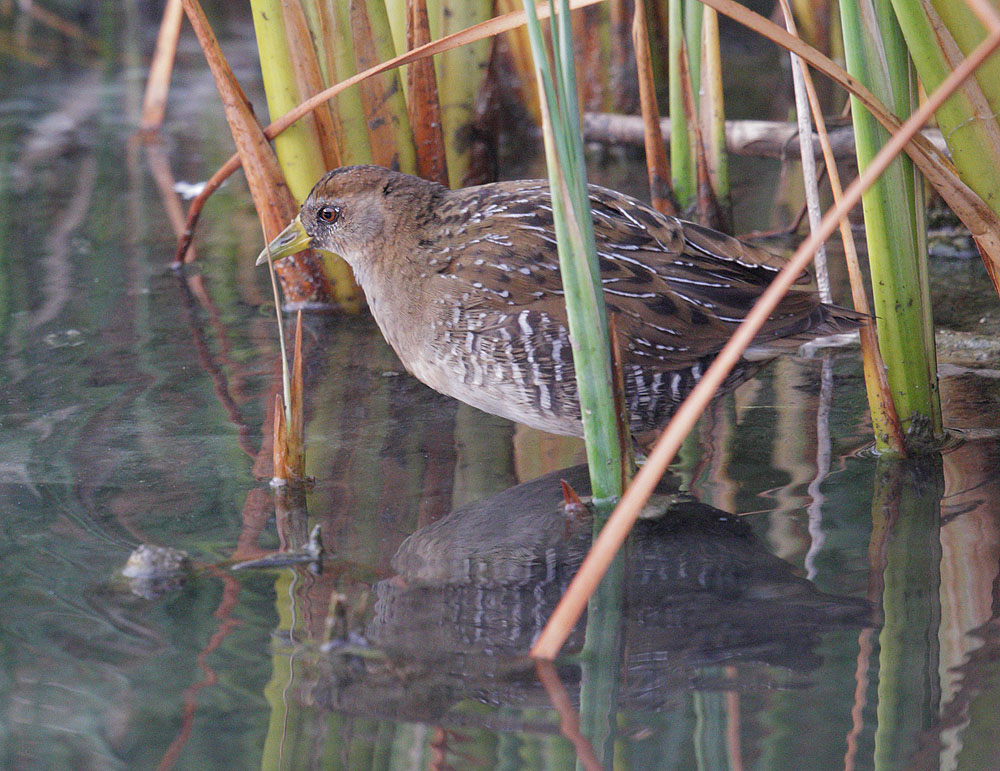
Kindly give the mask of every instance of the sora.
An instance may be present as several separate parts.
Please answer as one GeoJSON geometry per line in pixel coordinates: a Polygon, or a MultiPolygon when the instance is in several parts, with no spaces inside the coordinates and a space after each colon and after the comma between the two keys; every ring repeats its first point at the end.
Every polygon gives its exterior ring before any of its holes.
{"type": "MultiPolygon", "coordinates": [[[[352,166],[331,171],[316,184],[295,220],[268,246],[274,260],[311,247],[338,253],[351,265],[381,331],[408,370],[431,388],[493,414],[558,434],[581,435],[580,411],[563,297],[547,181],[504,182],[453,191],[438,184],[376,166],[352,166]]],[[[636,436],[663,426],[783,264],[778,257],[710,229],[659,214],[636,199],[591,184],[590,197],[605,300],[609,314],[617,315],[631,430],[636,436]]],[[[822,304],[810,290],[787,294],[725,384],[730,390],[750,376],[758,364],[813,338],[855,329],[860,323],[857,313],[822,304]]]]}

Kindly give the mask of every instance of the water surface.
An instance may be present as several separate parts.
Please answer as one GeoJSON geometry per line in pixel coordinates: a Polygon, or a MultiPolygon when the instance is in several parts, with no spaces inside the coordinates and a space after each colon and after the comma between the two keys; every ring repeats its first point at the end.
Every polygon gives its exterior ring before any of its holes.
{"type": "MultiPolygon", "coordinates": [[[[130,140],[142,83],[135,69],[39,71],[22,64],[3,74],[0,230],[0,520],[4,619],[0,629],[0,764],[7,768],[569,768],[577,761],[549,694],[524,656],[586,550],[588,526],[564,518],[557,479],[566,478],[585,494],[580,445],[525,430],[440,397],[407,376],[369,319],[314,316],[306,319],[308,469],[317,483],[303,498],[276,496],[267,483],[269,410],[278,381],[276,336],[266,276],[251,266],[261,237],[243,182],[236,178],[211,201],[199,229],[197,265],[180,276],[167,269],[175,243],[148,149],[130,140]],[[195,565],[184,585],[144,597],[116,574],[139,542],[185,549],[195,565]],[[318,523],[328,556],[323,565],[230,571],[229,563],[299,547],[318,523]]],[[[962,437],[947,454],[895,464],[863,451],[870,437],[857,349],[784,360],[712,407],[661,489],[659,518],[640,524],[629,548],[610,659],[581,654],[583,626],[575,632],[557,669],[569,704],[605,704],[606,743],[619,768],[995,768],[997,679],[998,474],[996,357],[976,334],[997,329],[997,304],[978,261],[948,260],[933,266],[941,321],[966,334],[945,358],[942,392],[947,421],[962,437]]],[[[199,57],[187,46],[180,58],[162,151],[177,180],[198,181],[228,157],[231,145],[199,57]]],[[[593,167],[594,179],[624,189],[644,177],[640,168],[604,160],[593,167]]],[[[254,89],[247,29],[234,24],[226,44],[239,73],[254,89]]],[[[777,184],[749,164],[738,177],[771,192],[777,184]]],[[[134,18],[133,56],[140,62],[150,31],[134,18]]],[[[741,230],[767,224],[747,201],[741,230]]]]}

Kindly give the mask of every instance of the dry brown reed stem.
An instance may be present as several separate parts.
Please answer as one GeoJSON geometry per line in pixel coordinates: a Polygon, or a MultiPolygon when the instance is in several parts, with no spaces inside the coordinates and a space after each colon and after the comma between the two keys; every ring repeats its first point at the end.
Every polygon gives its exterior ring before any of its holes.
{"type": "Polygon", "coordinates": [[[224,57],[198,0],[182,0],[183,6],[201,46],[221,97],[226,118],[244,166],[248,183],[268,240],[275,236],[294,213],[294,204],[284,184],[272,191],[275,180],[283,180],[276,157],[254,116],[251,106],[224,57]]]}
{"type": "MultiPolygon", "coordinates": [[[[414,169],[402,164],[400,158],[400,135],[397,130],[398,126],[393,109],[393,101],[399,97],[397,86],[388,79],[371,77],[359,81],[359,85],[373,163],[390,168],[401,168],[410,172],[414,169]]],[[[351,34],[357,66],[367,72],[377,68],[380,57],[377,34],[368,4],[361,2],[351,2],[349,12],[351,34]]]]}
{"type": "Polygon", "coordinates": [[[164,10],[153,57],[150,66],[142,112],[141,131],[149,133],[159,131],[164,119],[169,88],[184,11],[181,0],[168,0],[164,10]]]}
{"type": "Polygon", "coordinates": [[[656,210],[668,216],[675,216],[678,212],[673,197],[670,180],[671,174],[659,123],[660,119],[653,77],[644,0],[636,0],[633,19],[632,32],[638,78],[640,102],[644,131],[644,142],[650,189],[651,203],[656,210]]]}
{"type": "MultiPolygon", "coordinates": [[[[440,102],[433,59],[428,57],[410,64],[407,71],[409,94],[408,104],[416,154],[418,176],[448,185],[448,171],[442,126],[440,102]]],[[[426,0],[407,0],[407,36],[408,48],[415,49],[431,42],[426,0]]]]}
{"type": "MultiPolygon", "coordinates": [[[[350,87],[366,79],[403,65],[470,43],[525,26],[525,12],[521,10],[497,17],[444,37],[365,70],[330,87],[308,99],[289,112],[274,121],[264,129],[264,134],[268,139],[272,139],[307,114],[350,87]]],[[[189,209],[184,235],[178,246],[176,262],[180,260],[193,235],[193,231],[205,202],[232,173],[241,166],[241,157],[237,154],[230,157],[226,162],[206,183],[199,195],[194,198],[189,209]]],[[[571,10],[596,4],[605,0],[570,0],[571,10]]],[[[538,18],[542,20],[551,16],[551,8],[547,5],[537,8],[538,18]]]]}
{"type": "MultiPolygon", "coordinates": [[[[996,27],[901,126],[863,172],[851,184],[840,201],[826,213],[818,229],[805,240],[758,301],[688,397],[682,404],[654,446],[645,464],[636,476],[592,546],[590,551],[531,651],[533,657],[550,660],[555,658],[628,534],[632,525],[685,438],[746,348],[782,298],[809,263],[818,245],[833,233],[839,223],[860,200],[862,194],[885,169],[947,98],[1000,44],[1000,27],[996,27]]],[[[718,0],[706,0],[712,5],[718,0]]]]}
{"type": "Polygon", "coordinates": [[[195,32],[223,102],[224,112],[240,157],[245,167],[246,177],[264,229],[266,239],[274,236],[281,228],[294,208],[273,152],[253,114],[253,110],[227,62],[199,3],[195,0],[181,0],[184,10],[195,32]],[[275,182],[281,182],[274,190],[275,182]]]}
{"type": "MultiPolygon", "coordinates": [[[[252,107],[226,60],[198,0],[181,0],[184,10],[195,32],[219,92],[227,121],[245,171],[246,179],[265,234],[265,243],[275,237],[295,214],[297,207],[288,188],[273,149],[254,115],[252,107]]],[[[333,294],[331,285],[323,268],[322,260],[313,250],[306,250],[275,267],[281,277],[287,302],[295,304],[301,303],[330,304],[333,294]]]]}

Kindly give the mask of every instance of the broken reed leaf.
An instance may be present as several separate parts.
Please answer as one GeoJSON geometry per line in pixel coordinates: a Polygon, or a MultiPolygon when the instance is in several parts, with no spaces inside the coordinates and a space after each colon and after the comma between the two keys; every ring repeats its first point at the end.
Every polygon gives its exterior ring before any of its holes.
{"type": "Polygon", "coordinates": [[[287,424],[285,418],[285,411],[283,401],[280,394],[275,394],[273,417],[272,455],[273,461],[272,484],[286,484],[291,477],[288,465],[288,457],[287,424]]]}

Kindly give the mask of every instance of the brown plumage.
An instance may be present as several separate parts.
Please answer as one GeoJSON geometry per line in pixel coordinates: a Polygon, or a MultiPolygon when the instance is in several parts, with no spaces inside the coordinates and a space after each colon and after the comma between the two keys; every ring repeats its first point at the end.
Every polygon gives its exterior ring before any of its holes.
{"type": "MultiPolygon", "coordinates": [[[[314,188],[295,221],[269,247],[275,260],[310,246],[340,254],[352,267],[381,330],[408,370],[428,386],[486,411],[554,433],[580,435],[579,408],[547,182],[534,180],[497,183],[452,191],[440,185],[376,166],[353,166],[330,171],[314,188]]],[[[589,191],[607,312],[618,316],[631,430],[638,434],[664,425],[784,263],[770,253],[704,227],[659,214],[636,199],[592,184],[589,191]]],[[[820,303],[812,291],[791,291],[781,302],[724,386],[731,389],[751,375],[757,364],[812,338],[857,328],[859,314],[820,303]]]]}

